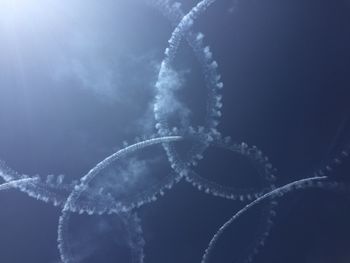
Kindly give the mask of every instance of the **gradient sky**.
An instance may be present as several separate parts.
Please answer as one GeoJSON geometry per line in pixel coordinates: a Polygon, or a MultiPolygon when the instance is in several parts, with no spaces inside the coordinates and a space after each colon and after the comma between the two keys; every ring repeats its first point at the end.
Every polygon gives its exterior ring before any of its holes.
{"type": "MultiPolygon", "coordinates": [[[[158,71],[172,28],[168,20],[141,0],[46,0],[0,0],[0,159],[19,172],[31,175],[64,174],[70,179],[78,179],[98,162],[122,146],[124,141],[132,142],[134,138],[155,133],[152,108],[158,71]]],[[[344,145],[349,143],[350,122],[350,0],[219,0],[195,23],[194,30],[203,32],[216,60],[225,85],[223,96],[224,107],[220,131],[237,142],[245,141],[250,145],[257,145],[267,155],[278,170],[276,175],[280,184],[310,175],[344,145]]],[[[349,262],[350,230],[350,205],[343,197],[318,191],[288,197],[279,206],[274,229],[266,247],[254,262],[270,262],[340,263],[349,262]]],[[[144,231],[146,263],[198,262],[213,234],[242,204],[208,196],[181,181],[165,197],[138,210],[144,231]]],[[[16,191],[1,192],[0,241],[0,263],[50,263],[59,262],[56,241],[59,210],[16,191]]],[[[76,217],[72,234],[79,256],[92,257],[84,262],[127,262],[128,255],[119,253],[115,247],[122,246],[126,230],[110,217],[76,217]]],[[[205,104],[204,80],[198,64],[189,46],[184,41],[174,64],[182,89],[178,101],[190,114],[191,121],[197,126],[203,122],[205,104]]],[[[235,185],[256,184],[256,173],[245,160],[218,149],[210,149],[197,170],[205,177],[235,185]]],[[[223,263],[241,259],[252,240],[259,221],[261,208],[257,208],[233,227],[215,256],[217,262],[223,263]]],[[[155,147],[152,151],[130,157],[137,165],[127,168],[150,174],[164,174],[167,169],[160,147],[155,147]],[[148,157],[149,168],[143,169],[142,163],[134,161],[148,157]],[[163,164],[155,167],[155,162],[163,164]]],[[[187,12],[198,1],[184,0],[183,9],[187,12]]],[[[338,174],[343,175],[350,171],[348,165],[338,174]]]]}

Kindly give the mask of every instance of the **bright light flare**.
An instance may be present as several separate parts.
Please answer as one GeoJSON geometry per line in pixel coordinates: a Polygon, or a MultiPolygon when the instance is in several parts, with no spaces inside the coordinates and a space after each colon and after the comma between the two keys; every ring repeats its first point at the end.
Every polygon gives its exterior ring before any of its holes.
{"type": "Polygon", "coordinates": [[[1,0],[0,3],[0,17],[4,20],[10,19],[12,20],[16,20],[20,19],[24,16],[26,16],[33,12],[39,4],[39,1],[35,0],[1,0]]]}
{"type": "Polygon", "coordinates": [[[11,27],[27,26],[36,23],[40,22],[41,23],[51,19],[54,14],[51,0],[0,0],[0,26],[4,29],[11,27]]]}

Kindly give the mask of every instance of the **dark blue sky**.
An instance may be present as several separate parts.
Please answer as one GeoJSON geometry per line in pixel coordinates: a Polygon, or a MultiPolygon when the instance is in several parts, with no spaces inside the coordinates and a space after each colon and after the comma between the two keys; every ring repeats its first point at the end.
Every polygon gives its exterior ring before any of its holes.
{"type": "MultiPolygon", "coordinates": [[[[132,142],[135,137],[155,133],[152,109],[158,68],[172,30],[169,21],[155,10],[140,1],[118,0],[81,1],[48,1],[41,3],[37,0],[17,1],[13,7],[5,0],[0,9],[0,158],[17,171],[31,175],[66,174],[68,178],[79,178],[98,162],[122,146],[123,141],[132,142]]],[[[225,86],[223,93],[223,115],[219,129],[225,136],[231,136],[234,142],[244,141],[263,150],[277,169],[278,185],[311,175],[313,171],[329,161],[335,153],[350,142],[350,2],[346,0],[266,0],[224,1],[218,0],[196,23],[193,30],[205,33],[205,43],[211,47],[225,86]]],[[[350,205],[347,199],[332,193],[309,191],[290,196],[280,203],[274,227],[266,246],[253,262],[270,262],[341,263],[350,261],[350,205]]],[[[215,231],[244,204],[203,194],[182,181],[157,202],[145,206],[138,211],[144,231],[146,263],[198,262],[215,231]]],[[[56,243],[59,209],[32,199],[21,193],[13,190],[1,193],[0,240],[0,263],[51,263],[58,262],[56,243]]],[[[118,226],[113,228],[113,219],[77,217],[74,241],[81,244],[81,253],[89,254],[89,248],[101,248],[87,262],[127,262],[128,255],[116,251],[126,233],[118,226]]],[[[234,185],[256,185],[257,174],[244,159],[218,149],[210,149],[197,169],[204,177],[234,185]]],[[[197,61],[188,45],[184,41],[174,65],[184,82],[184,92],[179,96],[190,110],[193,123],[202,123],[205,104],[204,80],[197,61]]],[[[214,257],[215,262],[241,262],[261,223],[261,206],[254,209],[231,229],[214,257]]],[[[186,0],[182,7],[186,12],[195,5],[196,1],[186,0]]],[[[350,169],[346,164],[336,175],[345,178],[350,169]]],[[[168,168],[163,164],[160,169],[152,167],[152,173],[165,173],[168,168]]],[[[161,154],[161,149],[156,148],[148,154],[161,154]]]]}

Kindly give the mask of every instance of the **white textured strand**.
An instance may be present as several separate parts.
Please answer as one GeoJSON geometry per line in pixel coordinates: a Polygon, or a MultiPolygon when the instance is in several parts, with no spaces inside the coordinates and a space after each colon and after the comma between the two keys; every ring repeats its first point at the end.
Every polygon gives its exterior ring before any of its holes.
{"type": "Polygon", "coordinates": [[[289,193],[299,190],[303,189],[312,188],[331,189],[331,190],[344,187],[341,183],[338,183],[333,181],[329,182],[327,177],[311,177],[292,182],[281,187],[275,189],[261,196],[250,203],[240,210],[223,225],[215,234],[211,240],[204,254],[201,263],[209,263],[211,254],[216,244],[220,238],[227,228],[231,225],[240,217],[253,207],[259,204],[263,201],[271,198],[273,199],[282,197],[289,193]]]}
{"type": "MultiPolygon", "coordinates": [[[[62,210],[62,213],[59,219],[58,230],[58,238],[57,238],[60,255],[62,262],[66,263],[70,263],[72,262],[70,257],[68,241],[67,239],[68,233],[68,228],[70,216],[71,208],[76,206],[77,201],[81,195],[87,188],[88,184],[98,175],[100,171],[108,166],[113,162],[126,155],[141,149],[155,144],[178,141],[182,140],[182,136],[167,136],[165,137],[155,138],[140,142],[129,146],[123,149],[118,151],[105,159],[99,163],[93,168],[84,176],[80,179],[80,184],[76,186],[69,196],[62,210]]],[[[115,210],[114,213],[125,212],[122,204],[115,206],[115,210]]]]}
{"type": "Polygon", "coordinates": [[[37,179],[38,178],[27,178],[23,179],[20,179],[4,183],[0,185],[0,191],[7,190],[13,188],[18,188],[22,186],[26,185],[30,183],[34,183],[37,179]]]}

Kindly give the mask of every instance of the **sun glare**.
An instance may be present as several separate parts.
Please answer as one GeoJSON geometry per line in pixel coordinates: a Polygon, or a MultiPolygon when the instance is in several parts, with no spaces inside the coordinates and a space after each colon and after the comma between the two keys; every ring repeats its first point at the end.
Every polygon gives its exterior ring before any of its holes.
{"type": "Polygon", "coordinates": [[[13,25],[20,25],[23,23],[30,23],[36,20],[43,18],[48,17],[51,11],[48,4],[48,3],[52,1],[38,0],[0,0],[0,15],[1,27],[8,24],[13,25]]]}
{"type": "Polygon", "coordinates": [[[0,11],[2,15],[12,16],[13,15],[18,15],[22,14],[23,15],[31,9],[36,5],[38,4],[36,0],[1,0],[0,3],[0,11]]]}

